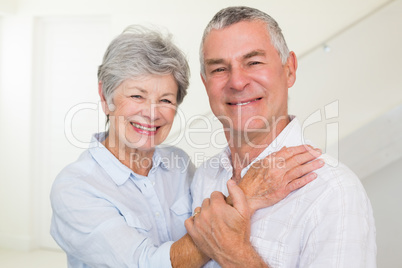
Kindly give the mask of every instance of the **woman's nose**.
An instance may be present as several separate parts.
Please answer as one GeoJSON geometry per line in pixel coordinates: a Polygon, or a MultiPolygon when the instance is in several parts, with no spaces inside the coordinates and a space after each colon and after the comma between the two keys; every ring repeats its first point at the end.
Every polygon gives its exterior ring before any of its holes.
{"type": "Polygon", "coordinates": [[[141,110],[141,112],[140,114],[144,117],[148,118],[151,122],[156,121],[160,116],[160,105],[157,103],[153,101],[147,101],[149,102],[145,103],[141,110]]]}

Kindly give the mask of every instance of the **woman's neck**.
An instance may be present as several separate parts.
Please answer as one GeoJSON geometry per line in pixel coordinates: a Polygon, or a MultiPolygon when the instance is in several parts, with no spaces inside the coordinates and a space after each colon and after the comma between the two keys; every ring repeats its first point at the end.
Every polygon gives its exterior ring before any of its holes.
{"type": "Polygon", "coordinates": [[[120,162],[129,168],[135,173],[140,175],[147,176],[152,167],[152,160],[155,149],[145,151],[135,148],[131,148],[126,145],[118,140],[110,140],[109,135],[102,143],[120,162]]]}

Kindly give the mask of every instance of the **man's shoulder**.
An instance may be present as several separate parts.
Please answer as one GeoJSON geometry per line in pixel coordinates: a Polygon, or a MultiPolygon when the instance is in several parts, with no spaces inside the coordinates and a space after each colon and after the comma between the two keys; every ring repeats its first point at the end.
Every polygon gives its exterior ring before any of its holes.
{"type": "Polygon", "coordinates": [[[330,155],[324,154],[321,158],[327,163],[320,169],[316,171],[319,177],[320,177],[327,183],[334,187],[339,186],[343,186],[361,184],[359,179],[357,175],[346,165],[330,155]]]}
{"type": "Polygon", "coordinates": [[[198,195],[203,197],[208,196],[212,191],[216,190],[225,191],[226,189],[226,183],[227,179],[231,177],[232,171],[231,163],[224,150],[223,152],[217,154],[202,163],[197,169],[194,175],[192,186],[193,195],[198,196],[198,195]],[[229,160],[227,163],[224,159],[229,160]]]}
{"type": "Polygon", "coordinates": [[[224,150],[207,159],[198,166],[196,170],[195,177],[202,175],[203,176],[206,174],[214,174],[218,173],[220,169],[224,168],[224,165],[228,165],[228,167],[232,167],[229,159],[226,155],[224,150]]]}
{"type": "Polygon", "coordinates": [[[315,171],[314,172],[318,175],[317,179],[300,189],[300,191],[294,195],[296,196],[302,195],[308,199],[317,201],[318,207],[325,206],[329,202],[345,202],[345,200],[351,200],[357,198],[364,200],[368,199],[363,186],[357,175],[343,163],[328,155],[322,157],[327,163],[321,168],[315,171]]]}

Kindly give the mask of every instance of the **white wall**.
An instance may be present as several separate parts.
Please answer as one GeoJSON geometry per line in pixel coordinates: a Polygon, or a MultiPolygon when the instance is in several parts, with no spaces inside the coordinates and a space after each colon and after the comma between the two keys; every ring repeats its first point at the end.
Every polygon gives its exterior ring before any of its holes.
{"type": "MultiPolygon", "coordinates": [[[[195,148],[184,140],[178,144],[191,153],[197,164],[223,146],[223,138],[219,130],[219,125],[209,113],[208,100],[198,74],[198,49],[201,33],[207,22],[218,9],[230,5],[250,5],[271,13],[282,26],[289,45],[301,58],[297,82],[291,93],[290,107],[292,112],[304,117],[334,101],[339,101],[339,134],[346,136],[402,102],[401,73],[402,49],[400,30],[401,26],[402,1],[372,0],[308,0],[304,1],[288,0],[279,1],[209,0],[195,2],[183,0],[166,1],[160,0],[139,1],[127,0],[73,0],[69,1],[57,0],[0,0],[0,12],[3,16],[0,26],[0,171],[0,247],[27,249],[43,246],[38,237],[48,226],[34,226],[34,222],[46,221],[49,212],[41,212],[41,202],[47,202],[49,185],[42,185],[40,181],[50,181],[53,177],[37,179],[37,166],[50,165],[39,158],[36,137],[41,137],[44,129],[39,128],[38,102],[42,101],[40,77],[47,77],[44,73],[36,73],[44,61],[33,51],[35,37],[40,36],[36,22],[78,17],[109,16],[111,31],[103,34],[108,41],[126,26],[133,23],[162,25],[172,32],[176,41],[188,56],[192,73],[191,85],[188,96],[181,107],[188,119],[198,114],[208,115],[211,123],[210,127],[201,121],[192,123],[192,128],[205,129],[214,135],[215,146],[210,140],[210,134],[187,133],[188,137],[204,148],[195,148]],[[332,49],[330,53],[325,53],[321,47],[326,42],[332,49]]],[[[64,165],[71,161],[70,157],[65,157],[63,148],[57,165],[64,165]]],[[[175,126],[170,140],[179,135],[180,126],[175,126]]],[[[92,65],[82,72],[93,73],[92,82],[96,79],[92,65]]],[[[380,223],[389,214],[376,214],[380,223]]],[[[88,84],[86,90],[96,92],[97,88],[88,84]]],[[[325,129],[325,125],[317,125],[320,134],[325,129]]],[[[93,49],[103,51],[104,43],[93,49]]],[[[72,82],[74,78],[66,75],[66,79],[72,82]]],[[[388,239],[385,232],[383,242],[388,239]]],[[[375,200],[383,198],[379,195],[375,200]]]]}
{"type": "Polygon", "coordinates": [[[344,138],[402,103],[402,83],[401,78],[402,66],[394,63],[402,61],[402,38],[401,34],[402,24],[402,1],[395,1],[362,20],[326,42],[300,59],[299,67],[295,86],[290,89],[289,106],[290,111],[305,120],[319,109],[324,120],[307,128],[305,134],[319,144],[323,149],[330,144],[325,144],[326,129],[325,124],[335,121],[339,123],[339,139],[344,138]],[[324,107],[336,101],[338,102],[338,114],[333,120],[326,120],[324,107]],[[325,47],[329,47],[330,51],[326,52],[325,47]]]}
{"type": "Polygon", "coordinates": [[[34,232],[37,236],[37,243],[43,247],[56,247],[55,243],[49,234],[51,215],[51,209],[49,199],[49,193],[54,179],[65,165],[76,160],[79,154],[87,148],[93,133],[103,131],[105,127],[105,118],[98,102],[99,97],[96,90],[97,80],[96,74],[100,58],[109,42],[110,20],[109,16],[62,16],[64,17],[35,18],[34,74],[33,99],[33,112],[30,119],[36,123],[32,130],[32,136],[33,167],[31,171],[31,179],[35,182],[32,193],[35,203],[34,211],[37,216],[32,219],[35,224],[34,232]]]}
{"type": "Polygon", "coordinates": [[[18,3],[18,1],[2,0],[0,0],[0,14],[11,14],[15,12],[16,12],[18,3]]]}
{"type": "Polygon", "coordinates": [[[0,159],[1,180],[0,195],[0,209],[1,213],[0,228],[0,246],[5,246],[15,248],[29,249],[32,244],[32,209],[30,205],[32,201],[31,187],[34,182],[31,179],[31,142],[30,138],[31,132],[31,84],[32,50],[31,21],[23,18],[8,18],[2,20],[0,67],[1,71],[0,90],[0,146],[1,150],[0,159]]]}
{"type": "Polygon", "coordinates": [[[377,262],[379,268],[398,267],[402,267],[402,254],[400,254],[402,237],[402,196],[401,192],[402,186],[402,157],[400,159],[390,164],[386,167],[363,179],[363,183],[371,202],[373,208],[376,225],[377,235],[377,248],[378,246],[377,262]]]}

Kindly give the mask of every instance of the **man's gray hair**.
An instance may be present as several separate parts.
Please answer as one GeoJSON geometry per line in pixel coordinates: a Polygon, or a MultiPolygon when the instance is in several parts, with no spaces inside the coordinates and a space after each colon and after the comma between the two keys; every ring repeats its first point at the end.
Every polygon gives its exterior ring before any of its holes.
{"type": "Polygon", "coordinates": [[[98,81],[102,83],[102,92],[108,104],[113,103],[113,94],[115,89],[123,82],[128,79],[134,79],[149,75],[173,75],[178,86],[177,99],[177,104],[181,103],[186,95],[189,84],[190,71],[188,63],[184,54],[173,42],[170,34],[164,35],[161,32],[136,25],[132,25],[128,27],[110,43],[104,55],[102,64],[98,67],[98,81]]]}
{"type": "Polygon", "coordinates": [[[212,29],[222,29],[229,26],[242,21],[250,21],[259,20],[264,22],[267,24],[267,28],[272,44],[278,52],[279,55],[283,64],[285,64],[288,58],[289,54],[289,50],[281,30],[278,24],[272,17],[265,13],[257,9],[249,7],[241,6],[237,6],[233,7],[228,7],[221,10],[214,16],[205,29],[203,35],[200,48],[200,55],[201,73],[205,79],[204,53],[203,48],[205,40],[208,35],[212,29]]]}

